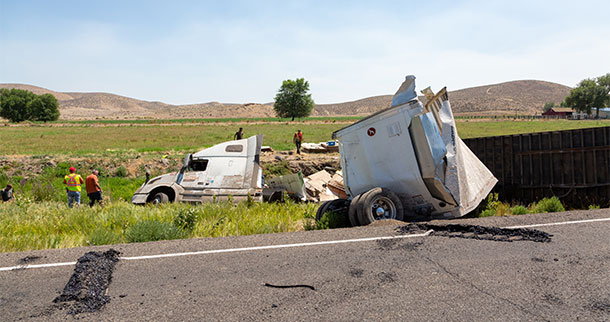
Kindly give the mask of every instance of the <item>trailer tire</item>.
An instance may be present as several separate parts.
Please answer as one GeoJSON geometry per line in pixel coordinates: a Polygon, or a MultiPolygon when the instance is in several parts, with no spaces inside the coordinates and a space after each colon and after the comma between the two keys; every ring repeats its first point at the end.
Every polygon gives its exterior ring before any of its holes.
{"type": "Polygon", "coordinates": [[[367,225],[377,220],[390,219],[403,220],[403,207],[401,201],[391,190],[384,188],[379,188],[379,187],[370,190],[361,196],[359,203],[362,206],[358,208],[358,213],[359,223],[362,225],[367,225]]]}
{"type": "Polygon", "coordinates": [[[361,225],[360,224],[358,216],[359,210],[357,209],[361,208],[361,203],[359,202],[362,195],[357,195],[352,199],[350,204],[349,206],[348,217],[352,227],[356,227],[361,225]]]}
{"type": "Polygon", "coordinates": [[[155,204],[165,203],[169,202],[169,198],[168,195],[162,192],[157,192],[151,200],[150,203],[155,204]]]}
{"type": "Polygon", "coordinates": [[[316,213],[316,221],[320,220],[325,212],[333,211],[343,216],[347,217],[348,210],[350,202],[346,199],[335,199],[328,201],[324,202],[318,209],[316,213]]]}
{"type": "Polygon", "coordinates": [[[316,213],[315,220],[318,221],[320,220],[330,204],[331,201],[324,201],[317,210],[316,213]]]}

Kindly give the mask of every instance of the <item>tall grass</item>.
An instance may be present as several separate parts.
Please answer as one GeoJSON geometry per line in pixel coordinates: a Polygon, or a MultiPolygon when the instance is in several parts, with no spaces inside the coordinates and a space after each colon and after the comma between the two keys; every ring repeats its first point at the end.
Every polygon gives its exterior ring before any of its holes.
{"type": "Polygon", "coordinates": [[[311,221],[314,216],[317,204],[275,203],[252,203],[244,202],[234,205],[226,202],[195,205],[187,204],[166,204],[158,206],[136,206],[124,201],[109,202],[104,208],[83,206],[70,209],[65,202],[32,202],[23,198],[14,203],[0,203],[0,252],[55,248],[61,248],[151,240],[157,239],[154,233],[142,240],[142,222],[162,223],[156,225],[175,231],[167,233],[166,238],[174,238],[176,230],[180,231],[179,237],[190,238],[227,236],[285,232],[303,230],[305,223],[311,221]],[[186,213],[192,214],[192,223],[184,224],[184,218],[178,219],[186,213]]]}

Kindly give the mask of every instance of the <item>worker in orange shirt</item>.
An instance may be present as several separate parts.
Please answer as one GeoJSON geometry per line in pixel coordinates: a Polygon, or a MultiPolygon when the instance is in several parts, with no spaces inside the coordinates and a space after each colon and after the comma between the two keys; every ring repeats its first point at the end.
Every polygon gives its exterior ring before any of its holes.
{"type": "Polygon", "coordinates": [[[63,183],[66,184],[66,188],[68,199],[68,206],[72,209],[74,202],[78,206],[80,205],[81,185],[84,183],[82,177],[78,174],[76,174],[76,170],[74,167],[70,167],[69,171],[70,173],[64,177],[63,183]]]}
{"type": "Polygon", "coordinates": [[[98,177],[99,171],[94,169],[91,174],[87,177],[85,181],[87,194],[89,198],[89,206],[92,207],[97,199],[99,205],[103,207],[103,203],[102,190],[99,184],[98,177]]]}

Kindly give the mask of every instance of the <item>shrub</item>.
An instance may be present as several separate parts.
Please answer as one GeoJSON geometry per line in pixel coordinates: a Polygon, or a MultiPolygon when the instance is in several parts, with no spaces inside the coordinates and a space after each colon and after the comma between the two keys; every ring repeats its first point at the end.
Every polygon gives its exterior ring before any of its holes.
{"type": "Polygon", "coordinates": [[[532,209],[532,213],[546,213],[557,212],[566,211],[560,200],[555,196],[549,198],[544,198],[538,202],[531,205],[529,209],[532,209]]]}
{"type": "Polygon", "coordinates": [[[495,216],[496,214],[496,209],[484,209],[479,215],[479,217],[484,217],[495,216]]]}
{"type": "Polygon", "coordinates": [[[350,223],[348,218],[345,213],[342,213],[333,211],[329,211],[324,213],[320,219],[320,220],[315,223],[315,229],[328,229],[341,228],[350,227],[350,223]]]}
{"type": "Polygon", "coordinates": [[[120,166],[120,167],[116,169],[114,176],[119,177],[126,177],[127,175],[127,171],[125,167],[124,166],[120,166]]]}
{"type": "Polygon", "coordinates": [[[185,231],[191,232],[194,228],[197,221],[197,217],[195,209],[192,208],[188,209],[181,209],[174,218],[173,223],[174,226],[179,228],[185,231]]]}
{"type": "Polygon", "coordinates": [[[129,228],[126,233],[125,236],[128,242],[140,242],[164,240],[178,239],[182,237],[183,233],[179,228],[170,223],[153,220],[145,220],[137,223],[129,228]]]}
{"type": "Polygon", "coordinates": [[[90,245],[104,245],[115,244],[121,242],[121,238],[118,234],[111,230],[104,228],[98,228],[92,232],[89,236],[87,243],[90,245]]]}
{"type": "Polygon", "coordinates": [[[516,215],[521,215],[526,214],[528,213],[528,209],[524,206],[520,205],[519,205],[512,207],[510,210],[511,214],[516,215]]]}
{"type": "Polygon", "coordinates": [[[37,181],[32,183],[32,196],[34,200],[38,202],[45,201],[50,201],[54,200],[55,194],[55,189],[49,180],[46,184],[43,182],[37,181]]]}
{"type": "Polygon", "coordinates": [[[591,210],[600,209],[600,206],[598,205],[592,204],[588,206],[588,209],[591,210]]]}
{"type": "Polygon", "coordinates": [[[274,177],[286,175],[292,173],[292,171],[290,170],[288,162],[285,160],[281,160],[283,161],[276,162],[266,165],[265,169],[263,169],[263,174],[267,177],[274,177]]]}

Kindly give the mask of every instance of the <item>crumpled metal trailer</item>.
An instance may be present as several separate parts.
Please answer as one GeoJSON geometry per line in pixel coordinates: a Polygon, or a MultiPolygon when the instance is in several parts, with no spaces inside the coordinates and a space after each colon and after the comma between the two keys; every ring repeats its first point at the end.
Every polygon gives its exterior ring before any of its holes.
{"type": "Polygon", "coordinates": [[[321,205],[316,216],[318,220],[328,210],[348,209],[348,215],[352,225],[365,225],[380,219],[405,219],[409,217],[442,218],[453,218],[462,216],[475,209],[491,190],[497,181],[490,171],[468,148],[458,136],[446,88],[434,95],[428,91],[428,101],[424,106],[418,99],[415,90],[415,76],[408,76],[392,99],[392,107],[378,112],[333,133],[333,139],[338,139],[345,189],[351,201],[339,199],[327,202],[321,205]]]}
{"type": "Polygon", "coordinates": [[[132,198],[132,203],[137,204],[172,202],[178,201],[189,202],[201,202],[230,199],[237,201],[250,198],[261,202],[263,186],[262,170],[260,166],[260,153],[263,139],[263,135],[257,135],[246,139],[224,142],[185,157],[183,166],[179,172],[174,172],[156,177],[146,182],[136,190],[132,198]]]}

